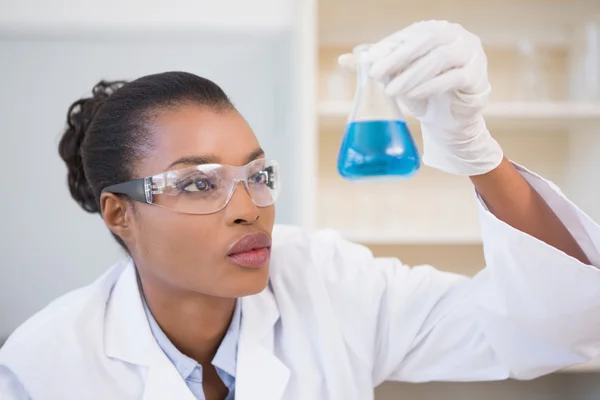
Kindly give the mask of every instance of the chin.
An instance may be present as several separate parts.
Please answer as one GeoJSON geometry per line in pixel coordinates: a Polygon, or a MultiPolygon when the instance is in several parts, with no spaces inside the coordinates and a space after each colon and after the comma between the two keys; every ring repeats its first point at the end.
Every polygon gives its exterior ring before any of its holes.
{"type": "Polygon", "coordinates": [[[228,295],[222,297],[236,297],[234,298],[249,296],[257,294],[263,291],[269,283],[269,267],[268,265],[258,269],[243,269],[234,275],[228,285],[228,295]]]}
{"type": "Polygon", "coordinates": [[[264,267],[265,274],[258,274],[250,279],[245,280],[240,286],[241,293],[236,297],[241,297],[253,295],[257,294],[263,291],[267,287],[269,280],[269,267],[264,267]]]}

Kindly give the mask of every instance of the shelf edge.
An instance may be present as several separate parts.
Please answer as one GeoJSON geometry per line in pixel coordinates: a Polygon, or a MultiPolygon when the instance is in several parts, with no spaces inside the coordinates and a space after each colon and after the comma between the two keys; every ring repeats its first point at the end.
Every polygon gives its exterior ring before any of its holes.
{"type": "Polygon", "coordinates": [[[382,233],[365,230],[342,230],[336,230],[346,239],[353,242],[358,243],[376,245],[404,245],[408,244],[429,245],[478,245],[482,243],[480,235],[467,234],[459,235],[452,237],[444,235],[437,236],[433,235],[427,237],[421,236],[412,236],[400,233],[382,233]]]}
{"type": "MultiPolygon", "coordinates": [[[[522,118],[581,119],[600,119],[600,102],[575,102],[565,101],[563,102],[502,102],[492,103],[484,109],[484,116],[490,118],[522,118]]],[[[318,112],[321,117],[342,117],[346,118],[350,113],[352,108],[352,102],[342,101],[321,101],[318,106],[318,112]]],[[[403,107],[402,111],[408,118],[415,118],[403,107]]]]}

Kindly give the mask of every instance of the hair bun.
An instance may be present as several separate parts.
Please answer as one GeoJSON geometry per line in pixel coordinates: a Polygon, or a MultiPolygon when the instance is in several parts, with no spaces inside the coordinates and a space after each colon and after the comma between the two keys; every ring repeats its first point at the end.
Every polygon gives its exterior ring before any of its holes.
{"type": "Polygon", "coordinates": [[[86,133],[99,109],[101,108],[105,100],[126,82],[120,81],[111,82],[101,81],[92,88],[92,96],[75,101],[69,108],[67,115],[67,127],[59,143],[59,153],[66,165],[68,170],[68,184],[71,195],[80,206],[86,211],[92,213],[100,212],[99,205],[96,201],[91,187],[85,175],[82,153],[82,145],[86,136],[86,133]]]}

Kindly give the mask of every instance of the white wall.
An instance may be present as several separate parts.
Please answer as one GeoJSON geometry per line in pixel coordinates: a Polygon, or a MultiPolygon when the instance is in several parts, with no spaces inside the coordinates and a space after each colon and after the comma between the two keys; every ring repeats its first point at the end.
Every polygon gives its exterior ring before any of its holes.
{"type": "Polygon", "coordinates": [[[254,28],[262,30],[276,29],[288,27],[291,21],[293,0],[110,0],[0,0],[0,28],[7,30],[55,29],[98,29],[124,27],[128,29],[145,28],[153,29],[166,28],[171,29],[194,28],[227,29],[234,28],[239,29],[254,28]]]}
{"type": "MultiPolygon", "coordinates": [[[[87,93],[99,79],[130,79],[146,74],[170,70],[185,70],[213,79],[224,88],[253,127],[267,153],[281,160],[288,182],[297,179],[293,166],[298,164],[289,141],[296,137],[294,116],[289,101],[293,94],[289,86],[289,35],[283,31],[273,34],[181,37],[171,40],[168,36],[147,41],[115,36],[110,39],[31,36],[0,38],[0,140],[2,151],[0,166],[3,178],[0,184],[0,328],[0,341],[26,318],[58,295],[91,281],[122,255],[99,217],[83,212],[70,197],[66,184],[66,168],[58,156],[57,147],[68,107],[74,100],[87,93]]],[[[278,222],[299,223],[296,200],[290,193],[290,185],[286,185],[278,206],[278,222]]]]}

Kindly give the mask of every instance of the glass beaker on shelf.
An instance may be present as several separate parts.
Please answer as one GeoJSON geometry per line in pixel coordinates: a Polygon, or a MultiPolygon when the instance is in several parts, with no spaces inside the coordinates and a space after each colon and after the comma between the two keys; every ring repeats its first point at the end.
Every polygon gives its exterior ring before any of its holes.
{"type": "Polygon", "coordinates": [[[572,33],[569,60],[569,94],[570,100],[586,102],[596,102],[600,101],[600,16],[596,16],[577,26],[572,33]]]}
{"type": "Polygon", "coordinates": [[[517,45],[517,76],[515,92],[515,100],[520,101],[541,101],[548,100],[548,89],[544,74],[543,66],[543,56],[533,41],[523,38],[518,40],[517,45]]]}
{"type": "Polygon", "coordinates": [[[344,179],[354,182],[386,182],[402,180],[413,176],[419,170],[421,162],[417,147],[409,130],[404,116],[395,100],[389,97],[385,93],[383,84],[369,77],[370,61],[366,53],[371,45],[359,45],[354,50],[357,62],[357,87],[355,95],[353,109],[348,121],[338,156],[338,171],[344,179]]]}

